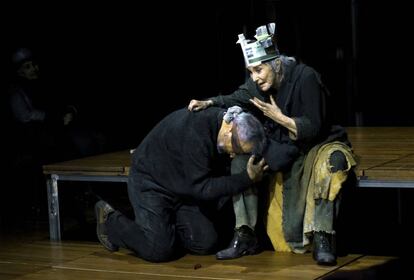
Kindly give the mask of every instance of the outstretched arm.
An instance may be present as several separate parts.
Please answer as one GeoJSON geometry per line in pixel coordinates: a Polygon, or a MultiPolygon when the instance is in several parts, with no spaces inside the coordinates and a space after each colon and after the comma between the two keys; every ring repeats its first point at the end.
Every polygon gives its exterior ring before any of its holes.
{"type": "Polygon", "coordinates": [[[197,111],[205,109],[211,106],[215,106],[224,108],[228,108],[236,105],[250,111],[254,106],[248,101],[255,96],[259,98],[261,97],[257,90],[255,83],[250,79],[249,80],[232,93],[227,95],[220,95],[203,100],[196,100],[194,99],[189,102],[188,109],[191,111],[197,111]]]}
{"type": "Polygon", "coordinates": [[[215,103],[211,100],[198,100],[192,99],[189,104],[188,106],[188,110],[191,111],[196,111],[203,110],[214,104],[215,103]]]}

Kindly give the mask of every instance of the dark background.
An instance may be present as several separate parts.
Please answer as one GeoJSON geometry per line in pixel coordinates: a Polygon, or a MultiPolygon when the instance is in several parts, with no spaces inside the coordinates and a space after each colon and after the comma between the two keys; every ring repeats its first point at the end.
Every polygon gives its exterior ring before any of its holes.
{"type": "Polygon", "coordinates": [[[351,0],[323,1],[228,0],[224,1],[198,1],[192,4],[172,1],[165,3],[158,1],[144,4],[64,4],[41,6],[35,4],[5,5],[1,10],[1,54],[0,67],[2,75],[1,90],[5,92],[9,76],[9,62],[12,51],[18,47],[28,47],[33,49],[38,58],[44,79],[56,86],[56,94],[78,105],[84,119],[105,130],[111,138],[114,146],[136,146],[149,129],[164,115],[187,104],[191,98],[203,98],[221,93],[229,93],[244,81],[245,75],[243,60],[239,45],[234,44],[238,34],[244,31],[252,38],[256,26],[273,21],[277,23],[279,49],[286,54],[296,56],[319,71],[330,90],[337,110],[336,121],[343,125],[413,125],[414,117],[411,113],[409,73],[411,53],[408,44],[409,28],[407,7],[402,6],[351,0]]]}
{"type": "MultiPolygon", "coordinates": [[[[2,106],[7,106],[4,102],[10,77],[10,55],[16,47],[28,47],[33,49],[37,57],[42,75],[62,98],[78,105],[83,122],[104,133],[108,140],[107,151],[136,147],[140,141],[161,118],[176,109],[186,106],[192,98],[203,98],[233,91],[244,81],[246,74],[240,46],[236,45],[237,35],[244,31],[252,38],[255,27],[276,20],[279,48],[282,53],[296,56],[319,71],[331,92],[336,110],[335,121],[345,126],[413,126],[414,120],[411,99],[411,77],[412,37],[410,8],[395,1],[390,2],[338,0],[334,1],[260,0],[218,1],[172,1],[133,2],[118,2],[86,4],[63,3],[46,5],[21,3],[3,6],[0,10],[0,62],[2,106]]],[[[400,248],[376,246],[388,238],[398,238],[408,226],[411,206],[408,199],[404,199],[402,217],[397,218],[397,197],[411,198],[412,190],[403,190],[403,194],[390,190],[363,190],[355,198],[359,221],[350,236],[355,242],[354,247],[382,253],[381,248],[396,253],[400,248]]]]}

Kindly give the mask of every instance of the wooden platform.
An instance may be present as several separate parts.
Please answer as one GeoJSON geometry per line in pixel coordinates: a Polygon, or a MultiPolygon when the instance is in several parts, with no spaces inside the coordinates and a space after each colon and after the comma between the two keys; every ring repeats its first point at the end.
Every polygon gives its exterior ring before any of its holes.
{"type": "Polygon", "coordinates": [[[333,267],[325,267],[316,265],[310,254],[300,255],[285,253],[276,253],[272,251],[266,251],[254,256],[248,256],[238,259],[226,261],[217,261],[214,256],[200,256],[188,255],[176,261],[156,264],[144,261],[125,250],[114,253],[110,253],[97,243],[64,241],[60,243],[50,242],[46,239],[34,241],[23,240],[1,239],[0,244],[0,280],[7,280],[15,279],[40,280],[77,279],[75,280],[106,279],[120,280],[127,279],[200,279],[231,280],[240,279],[281,279],[377,279],[380,273],[383,278],[386,272],[395,277],[402,271],[387,270],[383,269],[388,263],[398,261],[396,257],[352,255],[338,258],[338,265],[333,267]],[[344,276],[359,276],[354,278],[348,278],[344,276]]]}
{"type": "MultiPolygon", "coordinates": [[[[358,187],[406,188],[414,188],[414,127],[346,127],[347,131],[354,150],[359,158],[359,163],[356,169],[358,177],[358,187]]],[[[48,191],[50,238],[56,241],[61,239],[58,185],[58,180],[79,181],[122,182],[126,182],[130,167],[131,155],[129,150],[110,153],[43,166],[44,173],[49,178],[47,186],[48,191]]]]}
{"type": "Polygon", "coordinates": [[[349,137],[355,152],[359,158],[359,164],[357,168],[357,175],[362,178],[374,180],[407,181],[414,181],[414,127],[348,127],[347,130],[349,137]]]}
{"type": "MultiPolygon", "coordinates": [[[[28,231],[18,235],[0,235],[0,280],[23,279],[29,280],[88,279],[214,279],[222,280],[235,279],[368,279],[410,279],[401,275],[408,275],[411,263],[394,256],[376,256],[353,254],[338,258],[338,265],[331,267],[317,266],[309,253],[304,255],[266,251],[260,254],[227,261],[217,261],[214,256],[198,256],[188,255],[176,261],[157,264],[145,262],[125,249],[115,253],[108,252],[97,242],[90,242],[65,240],[60,242],[49,241],[48,237],[53,235],[53,229],[48,235],[45,231],[42,237],[31,238],[28,231]]],[[[361,159],[357,171],[359,181],[387,183],[389,187],[409,186],[414,180],[414,128],[356,127],[347,129],[355,151],[361,159]]],[[[51,225],[55,226],[55,238],[60,240],[58,192],[57,181],[62,180],[125,182],[129,171],[130,155],[128,150],[66,162],[44,166],[44,173],[50,178],[48,188],[50,197],[49,214],[51,225]]],[[[411,235],[407,233],[407,243],[411,235]]]]}
{"type": "MultiPolygon", "coordinates": [[[[395,179],[402,180],[414,180],[414,127],[347,127],[346,129],[355,152],[359,158],[359,163],[357,167],[357,175],[360,177],[389,180],[395,179]]],[[[112,176],[128,176],[130,165],[130,154],[128,150],[127,150],[53,164],[43,166],[44,174],[74,175],[97,176],[101,175],[112,176]]]]}

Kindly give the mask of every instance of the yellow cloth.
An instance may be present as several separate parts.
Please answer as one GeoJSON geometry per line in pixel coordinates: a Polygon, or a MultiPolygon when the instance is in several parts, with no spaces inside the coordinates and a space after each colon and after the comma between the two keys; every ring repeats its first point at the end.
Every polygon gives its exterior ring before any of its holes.
{"type": "Polygon", "coordinates": [[[342,184],[347,178],[349,170],[356,165],[355,155],[353,153],[351,148],[340,142],[333,142],[321,146],[317,151],[317,153],[312,165],[312,169],[311,178],[309,182],[308,189],[304,221],[304,244],[310,244],[306,234],[314,231],[315,199],[326,199],[330,201],[334,201],[342,187],[342,184]],[[340,151],[345,155],[347,162],[347,168],[344,170],[339,170],[335,172],[331,172],[330,158],[331,154],[336,151],[340,151]]]}
{"type": "MultiPolygon", "coordinates": [[[[326,199],[333,201],[336,197],[342,187],[342,183],[346,180],[349,170],[357,164],[351,148],[340,142],[332,142],[334,143],[329,143],[322,146],[318,149],[316,158],[313,165],[312,174],[310,185],[314,184],[313,195],[314,200],[319,198],[326,199]],[[331,173],[330,156],[334,151],[341,151],[345,155],[347,162],[347,167],[345,170],[341,170],[331,173]]],[[[308,192],[312,191],[309,188],[308,192]]]]}
{"type": "Polygon", "coordinates": [[[279,252],[292,252],[284,237],[282,223],[283,195],[282,197],[283,180],[283,176],[281,172],[277,172],[269,186],[269,202],[268,209],[266,217],[266,230],[270,240],[275,250],[279,252]]]}
{"type": "MultiPolygon", "coordinates": [[[[356,165],[356,160],[351,148],[340,142],[334,142],[316,147],[308,153],[315,155],[306,158],[314,162],[305,162],[305,166],[312,168],[308,188],[304,221],[303,242],[303,247],[310,243],[305,233],[313,231],[315,204],[315,199],[321,198],[333,201],[336,197],[342,187],[342,183],[346,180],[349,170],[356,165]],[[348,165],[346,170],[330,173],[331,168],[329,160],[330,156],[333,152],[338,150],[345,154],[348,165]]],[[[292,249],[286,241],[284,236],[282,223],[283,217],[283,177],[281,172],[277,172],[270,184],[269,189],[269,201],[267,214],[265,218],[266,231],[275,250],[279,252],[292,252],[292,249]]]]}

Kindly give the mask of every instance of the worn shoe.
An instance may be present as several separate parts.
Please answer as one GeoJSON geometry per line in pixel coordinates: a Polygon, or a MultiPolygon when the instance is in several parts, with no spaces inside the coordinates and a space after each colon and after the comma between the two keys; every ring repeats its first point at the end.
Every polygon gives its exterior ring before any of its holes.
{"type": "Polygon", "coordinates": [[[102,200],[99,200],[95,205],[95,213],[97,222],[97,226],[96,230],[97,236],[101,244],[108,250],[112,252],[120,250],[119,249],[119,247],[110,242],[107,233],[107,229],[105,224],[108,218],[109,214],[113,213],[115,210],[106,202],[102,200]]]}
{"type": "Polygon", "coordinates": [[[336,258],[335,237],[333,234],[329,234],[325,232],[314,232],[313,247],[313,257],[315,261],[316,261],[318,265],[324,265],[329,266],[336,265],[336,258]]]}
{"type": "Polygon", "coordinates": [[[255,254],[259,252],[259,247],[258,240],[254,231],[249,227],[244,225],[239,228],[235,230],[234,236],[228,248],[227,248],[216,253],[216,259],[221,260],[232,259],[241,257],[245,255],[250,255],[255,254]]]}

